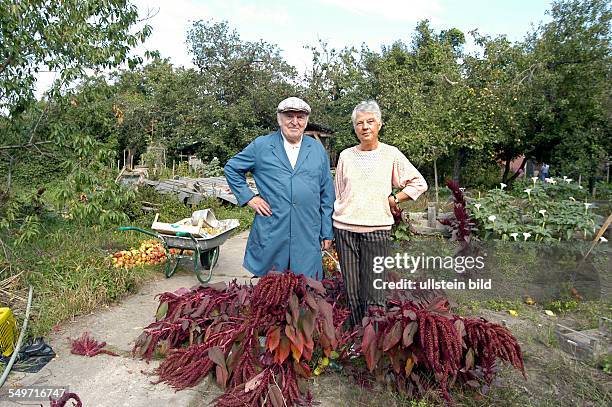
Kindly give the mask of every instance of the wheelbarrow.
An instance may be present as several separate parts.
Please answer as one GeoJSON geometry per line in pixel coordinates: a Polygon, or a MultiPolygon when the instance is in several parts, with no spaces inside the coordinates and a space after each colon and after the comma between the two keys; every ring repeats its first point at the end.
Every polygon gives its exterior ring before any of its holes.
{"type": "Polygon", "coordinates": [[[219,257],[220,247],[230,236],[232,230],[239,226],[238,220],[233,219],[219,221],[222,232],[209,238],[199,237],[187,232],[177,232],[173,235],[160,233],[136,227],[129,226],[119,227],[118,231],[135,231],[155,237],[161,241],[165,249],[166,253],[165,275],[168,279],[176,272],[179,262],[183,259],[188,259],[193,262],[194,271],[198,280],[202,283],[206,283],[210,281],[213,269],[216,265],[219,257]],[[177,254],[169,252],[171,249],[178,250],[177,254]],[[190,250],[191,254],[186,253],[190,250]]]}

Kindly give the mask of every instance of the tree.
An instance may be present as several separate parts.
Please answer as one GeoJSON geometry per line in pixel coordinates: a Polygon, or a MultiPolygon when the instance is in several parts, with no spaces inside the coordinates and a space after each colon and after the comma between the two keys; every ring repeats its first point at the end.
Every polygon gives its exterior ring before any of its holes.
{"type": "Polygon", "coordinates": [[[304,76],[304,97],[312,107],[312,121],[328,126],[334,130],[333,145],[336,152],[353,145],[357,142],[350,119],[351,113],[356,104],[363,100],[375,98],[374,81],[368,80],[368,60],[375,55],[364,45],[360,51],[352,47],[339,50],[329,47],[326,42],[321,41],[315,46],[305,47],[312,52],[312,69],[304,76]]]}
{"type": "Polygon", "coordinates": [[[524,154],[530,156],[534,154],[532,142],[527,136],[528,121],[525,114],[531,99],[530,90],[519,80],[531,62],[533,57],[522,43],[513,44],[504,35],[493,38],[481,35],[475,30],[472,34],[477,45],[482,46],[482,55],[467,55],[464,59],[466,80],[475,110],[482,118],[482,131],[488,135],[488,144],[483,152],[491,162],[505,162],[501,182],[510,183],[519,173],[510,174],[510,161],[524,154]]]}
{"type": "Polygon", "coordinates": [[[387,124],[383,139],[397,146],[418,164],[430,163],[435,160],[451,170],[454,178],[458,179],[468,152],[481,153],[490,142],[490,134],[486,131],[486,119],[470,86],[465,73],[463,44],[465,40],[464,35],[460,30],[454,28],[437,33],[429,27],[428,21],[421,21],[417,26],[411,45],[400,42],[384,48],[380,57],[373,65],[373,76],[377,84],[378,97],[384,110],[387,124]]]}
{"type": "Polygon", "coordinates": [[[482,55],[465,56],[466,78],[478,104],[478,111],[482,111],[487,119],[485,129],[490,135],[489,156],[506,163],[501,182],[511,183],[520,173],[510,173],[510,161],[523,155],[523,168],[528,157],[552,164],[559,174],[576,178],[580,175],[593,174],[606,153],[612,150],[610,131],[610,79],[612,72],[610,57],[610,22],[612,15],[609,3],[600,0],[570,1],[555,2],[550,12],[552,21],[539,27],[522,41],[512,44],[503,36],[492,38],[473,33],[477,43],[482,47],[482,55]]]}
{"type": "MultiPolygon", "coordinates": [[[[69,0],[48,2],[39,0],[4,0],[0,9],[0,128],[3,138],[0,148],[0,166],[8,169],[6,190],[10,192],[12,170],[19,159],[23,158],[25,150],[32,149],[44,157],[43,162],[54,161],[64,174],[57,196],[61,211],[67,202],[74,217],[99,224],[116,223],[125,218],[120,207],[126,203],[129,196],[121,193],[105,171],[112,155],[98,139],[105,126],[98,127],[97,117],[90,119],[80,117],[83,128],[67,120],[49,120],[68,116],[78,103],[68,89],[89,70],[97,71],[117,67],[126,61],[130,67],[140,62],[142,58],[129,56],[130,49],[146,39],[152,29],[147,25],[134,33],[133,28],[138,21],[137,8],[124,0],[69,0]],[[44,70],[57,72],[57,77],[45,100],[36,101],[34,94],[37,74],[44,70]]],[[[9,234],[14,242],[18,243],[34,237],[41,231],[37,212],[31,212],[8,194],[0,193],[0,232],[9,234]]],[[[35,188],[41,177],[29,178],[27,188],[35,188]]],[[[42,187],[32,199],[40,200],[42,187]]],[[[85,85],[84,90],[102,89],[85,85]]]]}
{"type": "Polygon", "coordinates": [[[188,32],[187,42],[190,47],[194,62],[199,70],[199,78],[194,85],[203,103],[200,124],[200,134],[194,137],[184,139],[183,144],[202,140],[204,148],[203,154],[217,156],[222,162],[242,149],[255,137],[271,130],[277,127],[275,109],[280,100],[295,93],[295,88],[292,82],[296,75],[295,69],[284,61],[277,46],[262,41],[252,42],[241,40],[237,32],[229,27],[228,22],[197,21],[188,32]]]}
{"type": "Polygon", "coordinates": [[[565,174],[576,177],[580,174],[594,175],[602,158],[612,150],[612,132],[610,112],[612,65],[612,38],[611,33],[612,5],[606,0],[570,0],[554,2],[550,13],[552,21],[542,26],[526,42],[533,50],[535,62],[531,67],[527,80],[535,95],[540,95],[534,109],[530,109],[528,115],[532,124],[529,128],[536,145],[541,147],[538,156],[565,174]]]}
{"type": "Polygon", "coordinates": [[[147,25],[133,34],[129,32],[138,21],[137,7],[124,0],[94,0],[90,1],[70,0],[49,2],[38,0],[4,0],[0,12],[0,108],[14,114],[24,110],[27,103],[33,99],[33,93],[37,74],[44,69],[58,72],[63,83],[67,83],[81,76],[88,69],[112,68],[126,61],[132,66],[143,61],[140,57],[127,55],[131,48],[144,41],[152,29],[147,25]]]}
{"type": "Polygon", "coordinates": [[[0,96],[1,126],[4,130],[4,145],[0,147],[3,159],[9,162],[9,171],[14,159],[14,151],[24,148],[39,148],[52,143],[59,143],[71,134],[62,134],[62,138],[54,139],[40,132],[39,124],[47,113],[52,100],[62,97],[60,91],[75,80],[83,76],[87,69],[95,70],[113,68],[127,61],[131,67],[142,61],[140,57],[129,56],[130,49],[146,39],[152,29],[147,25],[133,34],[129,32],[138,21],[137,7],[124,0],[93,0],[89,1],[71,0],[49,2],[38,0],[4,0],[0,12],[0,96]],[[23,113],[29,108],[34,107],[34,91],[37,75],[42,70],[57,72],[59,76],[49,94],[49,99],[37,119],[24,121],[23,113]]]}

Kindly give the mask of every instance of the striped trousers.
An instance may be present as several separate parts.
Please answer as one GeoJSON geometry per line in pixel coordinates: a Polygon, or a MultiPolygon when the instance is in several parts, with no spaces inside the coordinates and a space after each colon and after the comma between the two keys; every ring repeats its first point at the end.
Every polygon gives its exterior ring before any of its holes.
{"type": "Polygon", "coordinates": [[[373,287],[373,279],[382,279],[386,282],[386,272],[374,273],[373,268],[374,257],[381,256],[389,256],[390,246],[389,242],[390,230],[383,230],[365,233],[357,233],[345,230],[334,228],[335,241],[339,259],[341,271],[344,281],[348,302],[351,312],[351,322],[353,326],[360,325],[370,305],[385,306],[385,290],[378,290],[373,287]]]}

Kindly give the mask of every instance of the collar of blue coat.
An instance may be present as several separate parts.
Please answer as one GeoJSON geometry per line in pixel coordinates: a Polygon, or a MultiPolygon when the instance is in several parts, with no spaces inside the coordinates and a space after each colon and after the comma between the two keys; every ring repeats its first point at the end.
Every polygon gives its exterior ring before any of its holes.
{"type": "Polygon", "coordinates": [[[297,172],[310,153],[312,147],[317,141],[310,137],[303,135],[302,138],[302,142],[295,168],[292,168],[284,148],[283,141],[283,137],[279,128],[271,139],[270,147],[271,147],[273,153],[289,171],[293,173],[297,172]]]}

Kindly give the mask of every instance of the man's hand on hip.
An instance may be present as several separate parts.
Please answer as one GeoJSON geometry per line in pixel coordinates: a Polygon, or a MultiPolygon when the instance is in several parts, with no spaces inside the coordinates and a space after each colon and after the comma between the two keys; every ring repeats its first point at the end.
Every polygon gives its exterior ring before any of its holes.
{"type": "Polygon", "coordinates": [[[247,205],[256,211],[259,215],[264,216],[270,216],[272,215],[272,211],[269,205],[264,199],[259,196],[254,196],[252,199],[247,202],[247,205]]]}

